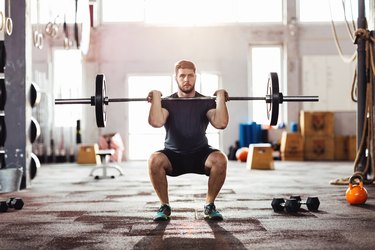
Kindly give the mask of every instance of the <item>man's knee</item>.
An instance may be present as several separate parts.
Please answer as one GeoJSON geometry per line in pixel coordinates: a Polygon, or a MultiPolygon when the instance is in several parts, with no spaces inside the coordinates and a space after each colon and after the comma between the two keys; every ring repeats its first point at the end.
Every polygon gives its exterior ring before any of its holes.
{"type": "Polygon", "coordinates": [[[168,159],[163,153],[157,152],[155,152],[149,157],[148,162],[148,168],[150,173],[154,173],[156,172],[163,171],[167,170],[170,166],[168,159]]]}
{"type": "Polygon", "coordinates": [[[209,160],[209,164],[211,169],[215,169],[217,171],[221,172],[226,173],[228,161],[227,157],[223,152],[219,151],[214,151],[216,152],[211,153],[208,160],[209,160]]]}

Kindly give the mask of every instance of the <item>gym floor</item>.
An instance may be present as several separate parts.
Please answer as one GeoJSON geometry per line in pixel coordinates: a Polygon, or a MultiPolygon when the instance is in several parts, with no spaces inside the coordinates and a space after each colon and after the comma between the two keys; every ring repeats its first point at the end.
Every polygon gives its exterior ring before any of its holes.
{"type": "Polygon", "coordinates": [[[7,249],[191,249],[365,249],[369,249],[375,245],[375,185],[365,185],[370,196],[365,205],[353,206],[346,203],[345,196],[346,186],[329,186],[329,180],[352,175],[352,162],[275,162],[275,170],[248,170],[245,163],[230,161],[226,183],[215,203],[226,219],[220,222],[211,222],[203,220],[203,207],[207,184],[207,177],[191,174],[169,179],[170,201],[172,208],[172,216],[170,221],[156,223],[151,220],[160,204],[148,179],[146,161],[120,163],[125,175],[114,179],[96,180],[88,175],[93,167],[72,164],[62,165],[43,165],[38,171],[37,177],[32,181],[32,187],[15,193],[0,194],[0,199],[16,196],[20,197],[26,202],[22,210],[10,210],[0,214],[0,249],[7,249]],[[275,213],[271,207],[272,197],[288,197],[296,194],[301,195],[304,200],[309,196],[318,196],[320,200],[319,212],[311,212],[303,207],[297,214],[275,213]]]}

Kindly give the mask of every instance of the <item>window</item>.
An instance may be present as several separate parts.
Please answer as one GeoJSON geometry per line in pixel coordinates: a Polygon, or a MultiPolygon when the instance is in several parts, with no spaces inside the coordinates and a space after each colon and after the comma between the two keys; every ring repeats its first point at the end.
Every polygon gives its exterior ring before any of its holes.
{"type": "MultiPolygon", "coordinates": [[[[77,98],[81,96],[82,82],[82,73],[81,50],[72,50],[57,49],[53,51],[53,72],[54,94],[55,99],[58,98],[77,98]]],[[[55,105],[55,110],[54,121],[56,127],[75,127],[77,120],[82,118],[82,105],[55,105]]]]}
{"type": "MultiPolygon", "coordinates": [[[[140,160],[147,159],[152,152],[162,148],[165,135],[164,128],[153,128],[148,123],[149,104],[144,102],[131,102],[128,104],[129,112],[129,159],[134,160],[140,160]]],[[[151,89],[158,89],[165,95],[171,92],[171,84],[172,80],[171,76],[130,76],[128,79],[128,90],[129,96],[136,97],[146,97],[151,89]]]]}
{"type": "MultiPolygon", "coordinates": [[[[268,77],[270,72],[274,72],[278,73],[279,77],[279,85],[281,79],[280,75],[281,69],[281,46],[252,46],[250,51],[251,55],[250,61],[251,67],[251,89],[252,93],[251,96],[255,96],[264,97],[267,90],[267,85],[268,77]]],[[[266,105],[255,102],[250,102],[250,105],[252,105],[252,120],[260,124],[269,124],[267,117],[266,105]],[[265,108],[258,108],[263,107],[265,108]]],[[[282,89],[280,85],[280,92],[282,89]]]]}
{"type": "Polygon", "coordinates": [[[347,20],[357,20],[358,12],[358,0],[305,0],[299,0],[299,18],[301,22],[331,22],[331,13],[333,21],[345,21],[345,16],[347,20]],[[332,9],[332,11],[329,10],[332,9]]]}
{"type": "MultiPolygon", "coordinates": [[[[144,102],[128,102],[129,116],[129,145],[128,160],[144,160],[148,158],[151,153],[164,147],[165,131],[164,127],[160,128],[153,128],[148,123],[149,104],[144,102]]],[[[146,97],[151,89],[159,89],[163,94],[163,96],[167,96],[177,91],[177,87],[173,76],[169,75],[158,75],[154,76],[128,76],[128,90],[129,96],[138,97],[146,97]]],[[[197,74],[196,87],[197,91],[205,95],[212,96],[214,92],[218,89],[219,83],[219,76],[214,74],[197,74]]],[[[210,125],[208,126],[206,134],[210,145],[219,149],[219,131],[210,125]]]]}
{"type": "Polygon", "coordinates": [[[278,0],[262,0],[264,1],[255,0],[192,0],[188,2],[180,0],[106,0],[102,2],[103,9],[102,16],[103,22],[144,22],[150,24],[180,26],[198,26],[219,24],[232,23],[267,22],[282,22],[282,1],[278,0]]]}

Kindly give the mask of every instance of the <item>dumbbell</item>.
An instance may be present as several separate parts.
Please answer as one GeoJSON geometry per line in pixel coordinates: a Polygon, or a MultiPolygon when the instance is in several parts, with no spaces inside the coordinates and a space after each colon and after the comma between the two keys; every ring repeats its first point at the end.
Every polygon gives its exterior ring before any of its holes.
{"type": "Polygon", "coordinates": [[[19,210],[23,208],[24,204],[23,200],[20,198],[10,198],[6,200],[6,204],[8,207],[9,208],[13,208],[17,210],[19,210]]]}
{"type": "Polygon", "coordinates": [[[7,201],[0,201],[0,212],[6,212],[8,210],[8,206],[6,202],[7,201]]]}
{"type": "Polygon", "coordinates": [[[8,198],[10,199],[0,201],[0,212],[5,212],[9,209],[7,208],[13,208],[17,210],[19,210],[23,208],[24,204],[23,200],[20,198],[8,198]]]}
{"type": "Polygon", "coordinates": [[[274,211],[276,212],[280,212],[284,210],[284,208],[289,213],[294,213],[298,211],[300,204],[299,206],[299,201],[295,199],[289,199],[285,200],[282,198],[273,198],[271,205],[274,211]]]}
{"type": "Polygon", "coordinates": [[[320,203],[318,197],[308,197],[306,201],[302,201],[301,197],[297,195],[292,195],[294,196],[290,196],[290,199],[296,199],[298,202],[298,209],[300,209],[301,205],[306,205],[308,210],[311,211],[317,211],[319,207],[320,203]]]}

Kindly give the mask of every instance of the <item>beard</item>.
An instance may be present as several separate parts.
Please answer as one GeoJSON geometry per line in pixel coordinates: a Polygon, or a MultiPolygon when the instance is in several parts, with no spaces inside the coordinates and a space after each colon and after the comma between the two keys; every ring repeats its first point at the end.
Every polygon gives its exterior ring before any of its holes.
{"type": "Polygon", "coordinates": [[[187,94],[192,94],[190,93],[194,92],[194,86],[192,85],[186,86],[182,86],[178,85],[179,90],[184,93],[187,94]]]}

